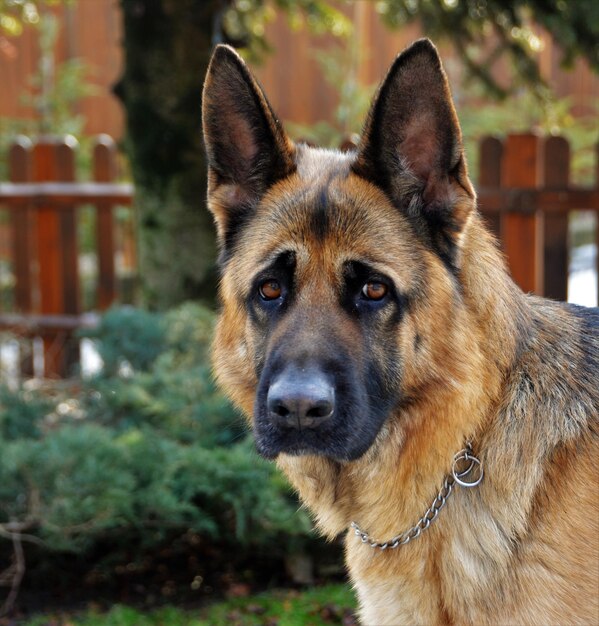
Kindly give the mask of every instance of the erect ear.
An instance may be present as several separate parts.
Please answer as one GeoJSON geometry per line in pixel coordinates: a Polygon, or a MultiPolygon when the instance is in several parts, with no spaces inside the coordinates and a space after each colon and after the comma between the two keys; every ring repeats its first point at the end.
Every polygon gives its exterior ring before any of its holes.
{"type": "Polygon", "coordinates": [[[418,233],[452,266],[456,265],[460,236],[474,205],[474,193],[468,179],[458,120],[452,102],[448,82],[436,49],[428,39],[420,39],[398,56],[380,87],[369,112],[353,169],[356,173],[382,187],[394,203],[409,217],[418,233]]]}
{"type": "Polygon", "coordinates": [[[211,59],[204,84],[202,107],[204,139],[207,152],[209,172],[208,189],[209,208],[214,213],[221,245],[226,247],[228,242],[254,209],[262,194],[274,183],[294,171],[294,147],[283,131],[260,87],[252,76],[243,60],[231,47],[218,44],[211,59]]]}

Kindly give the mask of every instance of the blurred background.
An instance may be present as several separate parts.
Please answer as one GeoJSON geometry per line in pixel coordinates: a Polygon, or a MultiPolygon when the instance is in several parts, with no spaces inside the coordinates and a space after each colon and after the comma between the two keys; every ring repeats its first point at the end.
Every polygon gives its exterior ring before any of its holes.
{"type": "Polygon", "coordinates": [[[202,83],[213,46],[223,41],[236,47],[255,72],[293,139],[345,150],[355,146],[374,90],[397,53],[423,34],[435,40],[444,61],[463,130],[471,175],[478,189],[480,209],[500,241],[514,278],[525,291],[597,307],[599,4],[593,0],[539,2],[480,0],[0,0],[0,624],[353,624],[354,598],[344,578],[341,543],[325,543],[312,532],[310,519],[275,468],[257,457],[243,421],[213,386],[208,355],[216,305],[215,238],[205,202],[206,170],[200,120],[202,83]]]}

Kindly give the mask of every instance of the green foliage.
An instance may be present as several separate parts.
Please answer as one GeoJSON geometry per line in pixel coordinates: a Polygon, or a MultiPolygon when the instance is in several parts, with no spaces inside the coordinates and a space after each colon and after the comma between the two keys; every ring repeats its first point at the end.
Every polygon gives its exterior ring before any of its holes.
{"type": "Polygon", "coordinates": [[[88,67],[81,59],[75,58],[67,60],[59,65],[55,64],[55,48],[60,26],[58,18],[52,14],[45,14],[37,22],[39,37],[40,53],[37,70],[29,79],[29,89],[22,97],[23,105],[33,107],[37,114],[38,133],[71,134],[79,137],[82,133],[85,118],[75,112],[75,106],[79,100],[95,93],[95,89],[87,82],[88,67]]]}
{"type": "Polygon", "coordinates": [[[196,626],[208,626],[212,624],[225,624],[233,621],[240,626],[261,626],[271,619],[276,620],[278,626],[322,626],[334,624],[357,624],[352,617],[356,606],[356,600],[349,585],[327,585],[301,593],[290,591],[276,591],[242,599],[237,599],[217,604],[201,612],[196,626]]]}
{"type": "Polygon", "coordinates": [[[536,56],[543,43],[535,32],[535,24],[544,27],[559,44],[564,54],[563,63],[570,66],[577,56],[584,57],[595,70],[599,72],[599,4],[594,0],[581,0],[574,2],[563,0],[519,0],[508,3],[498,0],[379,0],[376,6],[385,21],[393,28],[418,20],[422,25],[424,33],[436,39],[444,38],[451,41],[465,65],[469,76],[484,86],[492,96],[501,99],[514,92],[523,84],[534,87],[540,97],[545,93],[538,67],[536,56]],[[505,56],[514,71],[514,80],[508,85],[498,83],[493,74],[494,64],[505,56]]]}
{"type": "Polygon", "coordinates": [[[253,60],[258,60],[271,50],[265,36],[266,25],[276,17],[277,10],[285,12],[292,28],[296,30],[306,26],[314,33],[319,34],[331,33],[338,37],[348,37],[352,30],[351,23],[347,17],[327,0],[232,0],[228,9],[223,12],[220,21],[220,38],[227,41],[240,48],[244,48],[247,56],[253,60]]]}
{"type": "Polygon", "coordinates": [[[27,494],[28,500],[35,503],[35,509],[29,513],[40,516],[40,536],[53,549],[77,552],[89,546],[91,541],[109,529],[125,525],[127,521],[132,519],[133,505],[131,496],[135,485],[126,454],[114,441],[111,431],[92,424],[65,426],[51,432],[42,440],[17,449],[15,473],[21,480],[21,493],[27,494]]]}
{"type": "Polygon", "coordinates": [[[9,441],[20,439],[38,439],[41,435],[41,423],[43,419],[51,410],[52,404],[48,399],[44,398],[33,392],[22,389],[10,391],[5,387],[0,387],[0,440],[9,441]]]}
{"type": "MultiPolygon", "coordinates": [[[[6,157],[9,147],[17,134],[33,137],[44,133],[58,135],[72,135],[80,138],[81,143],[89,143],[82,135],[86,118],[77,112],[77,104],[82,98],[93,95],[98,91],[90,82],[90,69],[81,59],[73,58],[57,65],[55,50],[60,24],[56,15],[47,11],[41,11],[41,7],[59,4],[70,4],[73,0],[0,0],[0,38],[5,23],[13,36],[19,36],[25,26],[38,30],[39,54],[36,71],[28,77],[28,87],[21,96],[22,105],[35,109],[36,116],[32,119],[0,117],[0,179],[5,180],[8,175],[6,157]]],[[[77,153],[77,168],[80,175],[90,170],[91,160],[88,149],[77,153]]]]}
{"type": "Polygon", "coordinates": [[[75,113],[75,107],[82,98],[92,95],[97,92],[87,81],[89,69],[82,59],[74,58],[65,61],[56,67],[53,81],[50,87],[44,87],[45,77],[40,70],[29,79],[29,90],[22,96],[22,103],[35,109],[37,113],[38,133],[48,132],[78,136],[82,134],[85,122],[85,116],[75,113]]]}
{"type": "Polygon", "coordinates": [[[25,27],[38,25],[43,15],[43,8],[55,6],[60,4],[67,5],[71,4],[76,0],[0,0],[0,36],[5,35],[12,37],[17,37],[21,35],[25,27]]]}
{"type": "Polygon", "coordinates": [[[27,621],[24,626],[45,626],[50,623],[59,626],[161,626],[211,626],[217,624],[233,624],[239,626],[261,626],[273,620],[280,626],[329,626],[335,624],[354,624],[351,616],[356,606],[355,597],[348,585],[327,585],[301,593],[292,591],[273,591],[246,598],[238,598],[216,604],[200,611],[187,611],[169,606],[147,613],[122,605],[113,607],[108,613],[101,613],[94,610],[81,615],[70,616],[58,615],[41,616],[27,621]]]}
{"type": "Polygon", "coordinates": [[[119,560],[133,544],[149,551],[177,536],[192,532],[236,553],[261,546],[275,556],[312,542],[310,521],[272,465],[257,456],[240,418],[214,386],[206,361],[214,320],[212,312],[190,302],[162,316],[133,309],[113,309],[105,315],[98,329],[90,334],[106,364],[97,376],[67,390],[55,389],[51,395],[42,391],[0,388],[0,522],[27,522],[33,535],[44,542],[46,550],[85,554],[100,542],[110,542],[113,547],[112,559],[119,560]]]}
{"type": "Polygon", "coordinates": [[[103,362],[103,375],[109,377],[117,375],[122,368],[126,365],[135,370],[144,371],[149,369],[156,359],[166,347],[166,326],[163,316],[140,309],[136,309],[132,308],[115,308],[107,312],[102,318],[98,327],[93,330],[88,331],[83,335],[93,339],[99,354],[103,362]]]}
{"type": "Polygon", "coordinates": [[[287,490],[275,479],[273,466],[257,458],[249,442],[239,443],[228,449],[209,449],[200,444],[184,445],[150,428],[131,429],[123,433],[95,424],[69,424],[51,432],[42,440],[5,444],[0,471],[2,482],[0,506],[3,519],[35,515],[39,517],[39,536],[50,549],[79,553],[93,546],[94,542],[126,533],[129,537],[138,532],[146,550],[158,545],[173,531],[198,533],[226,545],[260,545],[272,541],[283,533],[289,534],[287,545],[293,536],[310,534],[310,525],[305,516],[296,517],[294,502],[287,490]]]}
{"type": "Polygon", "coordinates": [[[23,31],[24,26],[37,24],[39,21],[38,3],[31,0],[0,0],[0,35],[6,35],[14,37],[19,36],[23,31]]]}
{"type": "Polygon", "coordinates": [[[86,334],[94,340],[105,367],[98,377],[88,382],[85,400],[88,415],[99,422],[120,430],[149,427],[185,443],[200,441],[206,446],[230,444],[243,436],[245,431],[242,422],[215,387],[208,364],[208,349],[214,321],[213,314],[206,309],[194,304],[186,304],[164,315],[131,308],[114,309],[106,313],[97,329],[86,334]]]}

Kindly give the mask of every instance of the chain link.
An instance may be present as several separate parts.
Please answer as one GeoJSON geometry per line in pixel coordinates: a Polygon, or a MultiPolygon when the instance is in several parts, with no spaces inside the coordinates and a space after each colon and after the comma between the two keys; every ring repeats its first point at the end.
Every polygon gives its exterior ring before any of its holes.
{"type": "Polygon", "coordinates": [[[428,529],[431,523],[435,520],[451,494],[456,482],[465,487],[474,487],[482,481],[483,475],[482,465],[478,458],[473,455],[470,441],[465,448],[455,455],[450,476],[446,476],[439,492],[426,512],[418,521],[415,526],[383,543],[374,539],[359,527],[357,523],[352,521],[350,526],[363,543],[368,544],[371,548],[380,550],[395,549],[408,543],[419,536],[424,530],[428,529]],[[470,483],[461,480],[467,476],[478,467],[479,476],[470,483]],[[457,463],[462,460],[470,461],[470,465],[461,472],[457,470],[457,463]]]}

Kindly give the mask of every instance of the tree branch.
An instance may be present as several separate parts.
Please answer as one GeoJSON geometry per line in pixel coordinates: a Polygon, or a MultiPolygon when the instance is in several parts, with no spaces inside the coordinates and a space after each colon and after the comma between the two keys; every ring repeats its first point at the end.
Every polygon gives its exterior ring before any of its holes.
{"type": "Polygon", "coordinates": [[[5,578],[10,581],[10,591],[4,603],[0,609],[0,617],[7,615],[11,612],[17,599],[21,583],[25,573],[26,569],[24,553],[21,542],[22,538],[19,533],[10,533],[13,545],[13,563],[4,571],[0,577],[0,581],[5,578]]]}

